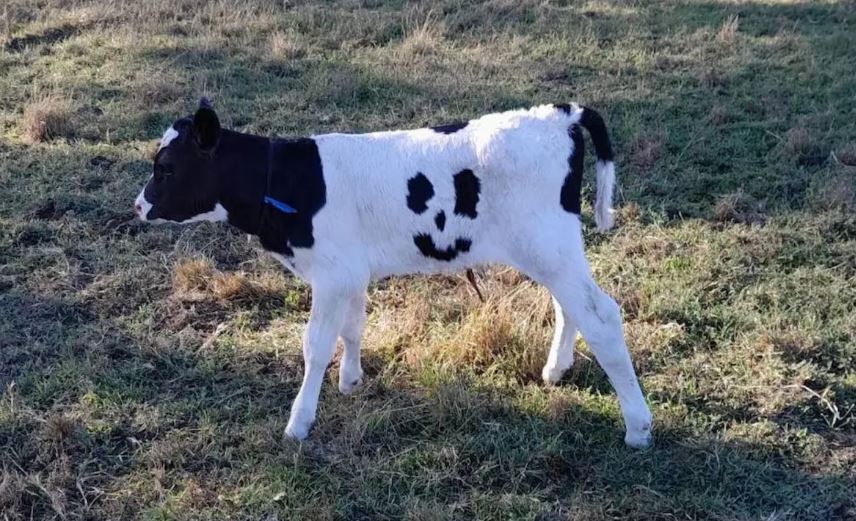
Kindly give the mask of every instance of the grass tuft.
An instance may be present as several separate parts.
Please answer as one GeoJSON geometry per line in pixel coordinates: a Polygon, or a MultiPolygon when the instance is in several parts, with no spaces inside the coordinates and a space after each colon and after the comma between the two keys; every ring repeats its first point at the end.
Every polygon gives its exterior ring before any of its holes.
{"type": "Polygon", "coordinates": [[[40,143],[60,138],[70,138],[74,136],[73,113],[68,100],[60,96],[52,95],[38,98],[28,103],[24,108],[21,124],[22,137],[29,143],[40,143]]]}
{"type": "Polygon", "coordinates": [[[724,222],[735,222],[745,224],[764,224],[766,220],[764,204],[741,190],[736,192],[723,196],[718,200],[714,209],[715,218],[719,221],[724,222]]]}
{"type": "Polygon", "coordinates": [[[718,40],[722,42],[733,42],[738,34],[739,24],[739,15],[731,15],[723,23],[717,35],[718,40]]]}

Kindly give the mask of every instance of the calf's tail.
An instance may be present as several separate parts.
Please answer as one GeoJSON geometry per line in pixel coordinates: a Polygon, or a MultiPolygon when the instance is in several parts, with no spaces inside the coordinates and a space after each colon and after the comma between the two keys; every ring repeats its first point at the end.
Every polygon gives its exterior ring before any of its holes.
{"type": "Polygon", "coordinates": [[[580,105],[581,115],[578,123],[587,130],[593,143],[597,160],[596,165],[596,185],[595,219],[597,227],[600,231],[606,231],[614,226],[614,219],[612,206],[615,178],[614,156],[608,133],[602,117],[594,110],[580,105]]]}

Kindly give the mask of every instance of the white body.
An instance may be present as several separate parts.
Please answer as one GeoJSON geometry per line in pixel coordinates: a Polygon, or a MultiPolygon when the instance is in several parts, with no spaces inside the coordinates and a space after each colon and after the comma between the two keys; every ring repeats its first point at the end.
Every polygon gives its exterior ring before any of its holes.
{"type": "MultiPolygon", "coordinates": [[[[555,297],[556,333],[543,374],[545,380],[555,384],[573,363],[573,346],[578,326],[615,387],[627,426],[626,442],[635,447],[650,443],[651,417],[639,387],[624,341],[618,305],[593,282],[584,254],[580,216],[564,211],[558,197],[567,173],[573,145],[567,130],[579,120],[579,109],[569,114],[548,105],[530,109],[488,115],[469,122],[463,129],[446,135],[430,129],[371,133],[359,135],[333,134],[314,136],[321,157],[328,201],[313,220],[316,243],[311,249],[295,248],[294,262],[275,256],[313,286],[313,309],[304,344],[306,363],[305,380],[293,405],[287,433],[295,438],[305,438],[313,422],[323,373],[332,358],[337,332],[343,339],[345,348],[340,373],[340,390],[348,394],[360,381],[359,340],[364,322],[365,289],[370,280],[398,274],[458,271],[474,265],[497,263],[513,266],[548,287],[555,297]],[[479,178],[481,184],[476,219],[454,214],[453,174],[468,168],[479,178]],[[472,239],[471,250],[448,262],[425,257],[414,245],[413,235],[429,232],[440,249],[452,245],[459,236],[472,239]],[[427,201],[428,210],[418,215],[406,207],[407,180],[420,172],[433,184],[434,196],[427,201]],[[447,222],[441,233],[433,220],[438,210],[444,210],[447,222]]],[[[599,164],[597,220],[604,227],[611,225],[610,202],[614,177],[612,164],[599,164]]]]}

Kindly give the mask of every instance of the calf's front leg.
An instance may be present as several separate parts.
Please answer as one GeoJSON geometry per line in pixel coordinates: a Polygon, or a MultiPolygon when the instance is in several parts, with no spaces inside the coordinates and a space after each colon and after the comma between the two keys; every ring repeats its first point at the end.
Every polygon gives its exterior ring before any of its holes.
{"type": "Polygon", "coordinates": [[[290,417],[285,432],[286,436],[301,440],[306,438],[314,422],[322,383],[325,371],[333,356],[337,337],[343,325],[353,292],[347,291],[330,283],[312,284],[312,301],[310,318],[305,330],[303,342],[304,367],[304,377],[299,391],[292,405],[290,417]]]}

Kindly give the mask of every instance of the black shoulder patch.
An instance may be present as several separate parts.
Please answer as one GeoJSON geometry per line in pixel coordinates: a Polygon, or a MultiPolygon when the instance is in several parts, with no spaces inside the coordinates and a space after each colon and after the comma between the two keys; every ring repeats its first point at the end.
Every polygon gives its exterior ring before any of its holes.
{"type": "Polygon", "coordinates": [[[454,214],[459,215],[466,216],[472,219],[477,218],[477,205],[479,200],[480,186],[480,181],[471,170],[465,169],[454,175],[455,201],[454,214]]]}
{"type": "Polygon", "coordinates": [[[571,111],[571,108],[569,104],[565,103],[558,103],[560,104],[555,104],[553,105],[555,108],[564,112],[569,115],[571,111]]]}
{"type": "Polygon", "coordinates": [[[580,196],[585,152],[582,132],[579,125],[573,125],[569,133],[573,143],[573,150],[569,158],[569,171],[562,186],[560,196],[560,202],[563,209],[569,213],[580,214],[581,210],[580,196]]]}
{"type": "Polygon", "coordinates": [[[471,239],[463,238],[457,238],[454,245],[441,250],[437,248],[432,237],[429,234],[421,233],[414,236],[414,242],[422,254],[427,257],[448,262],[454,260],[461,253],[465,253],[470,250],[472,243],[471,239]]]}
{"type": "Polygon", "coordinates": [[[433,186],[426,176],[421,173],[417,173],[417,175],[409,179],[407,183],[408,187],[407,205],[415,214],[420,214],[427,210],[427,203],[434,195],[434,191],[433,186]]]}
{"type": "Polygon", "coordinates": [[[307,248],[314,246],[312,218],[326,204],[326,186],[323,176],[321,160],[315,140],[307,138],[290,140],[276,140],[273,144],[269,196],[288,203],[295,209],[297,213],[284,213],[268,206],[263,211],[259,234],[260,242],[265,249],[289,256],[293,255],[292,247],[307,248]]]}
{"type": "Polygon", "coordinates": [[[437,227],[439,231],[443,231],[445,227],[446,218],[445,213],[442,209],[436,215],[434,220],[437,227]]]}
{"type": "Polygon", "coordinates": [[[452,134],[464,128],[468,125],[468,122],[458,122],[454,123],[431,127],[430,128],[436,132],[444,134],[452,134]]]}

